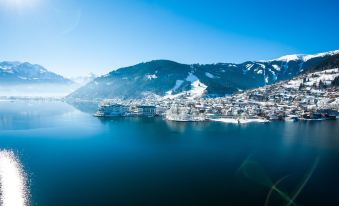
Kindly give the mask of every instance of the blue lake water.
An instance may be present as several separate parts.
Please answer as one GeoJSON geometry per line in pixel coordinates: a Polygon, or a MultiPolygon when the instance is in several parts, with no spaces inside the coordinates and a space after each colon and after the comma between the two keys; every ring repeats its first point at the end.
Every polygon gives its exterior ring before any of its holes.
{"type": "Polygon", "coordinates": [[[30,205],[53,206],[120,205],[156,205],[180,206],[191,205],[288,205],[289,200],[294,205],[339,205],[339,121],[289,122],[255,123],[240,125],[214,122],[196,123],[181,123],[164,121],[160,118],[129,118],[99,119],[86,112],[83,105],[75,107],[63,102],[19,101],[1,101],[0,106],[0,149],[7,149],[13,151],[20,161],[27,176],[30,205]],[[276,189],[268,196],[271,186],[276,183],[276,189]]]}

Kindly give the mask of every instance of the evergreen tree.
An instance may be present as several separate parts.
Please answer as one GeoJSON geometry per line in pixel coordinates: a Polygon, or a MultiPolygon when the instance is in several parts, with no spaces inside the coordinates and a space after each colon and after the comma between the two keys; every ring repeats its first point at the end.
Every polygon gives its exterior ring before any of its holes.
{"type": "Polygon", "coordinates": [[[319,84],[319,88],[322,89],[326,88],[326,84],[322,81],[320,79],[319,84]]]}
{"type": "Polygon", "coordinates": [[[299,86],[299,90],[302,90],[304,88],[304,84],[302,82],[299,86]]]}
{"type": "Polygon", "coordinates": [[[335,86],[339,86],[339,76],[338,76],[332,81],[332,85],[335,86]]]}

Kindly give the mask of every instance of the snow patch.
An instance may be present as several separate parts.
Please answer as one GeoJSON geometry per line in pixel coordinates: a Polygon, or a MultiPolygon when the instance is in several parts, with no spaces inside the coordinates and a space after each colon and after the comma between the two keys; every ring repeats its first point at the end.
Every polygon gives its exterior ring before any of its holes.
{"type": "Polygon", "coordinates": [[[195,76],[195,75],[190,72],[189,73],[187,77],[186,76],[186,81],[188,81],[192,83],[193,82],[199,79],[195,76]]]}
{"type": "Polygon", "coordinates": [[[189,97],[194,99],[194,98],[202,96],[207,88],[208,87],[204,84],[199,81],[201,80],[197,80],[195,81],[191,84],[192,88],[189,92],[188,90],[189,97]]]}
{"type": "Polygon", "coordinates": [[[254,65],[255,64],[246,64],[245,66],[248,72],[254,65]]]}
{"type": "Polygon", "coordinates": [[[150,74],[152,75],[149,74],[144,76],[147,78],[145,79],[151,80],[159,78],[155,75],[157,74],[150,74]]]}
{"type": "Polygon", "coordinates": [[[258,69],[257,74],[262,74],[263,72],[263,70],[259,70],[258,69]]]}
{"type": "Polygon", "coordinates": [[[216,78],[213,74],[206,72],[205,71],[205,75],[208,77],[213,79],[216,78]]]}
{"type": "Polygon", "coordinates": [[[266,67],[264,64],[258,63],[264,70],[266,67]]]}
{"type": "Polygon", "coordinates": [[[292,61],[296,61],[301,59],[303,57],[300,55],[292,54],[294,55],[286,55],[276,59],[274,60],[279,61],[285,61],[287,62],[292,61]]]}
{"type": "Polygon", "coordinates": [[[225,118],[220,118],[218,119],[211,119],[211,121],[213,121],[227,123],[239,124],[252,123],[256,122],[259,123],[264,123],[269,122],[269,120],[263,119],[241,119],[225,118]]]}
{"type": "Polygon", "coordinates": [[[272,75],[274,80],[277,80],[277,76],[275,72],[270,69],[268,70],[270,71],[272,75]]]}
{"type": "Polygon", "coordinates": [[[179,87],[180,89],[180,87],[183,83],[185,81],[181,80],[176,80],[176,82],[173,88],[165,93],[168,95],[172,95],[173,91],[174,93],[179,87]]]}
{"type": "MultiPolygon", "coordinates": [[[[167,91],[165,96],[162,98],[167,99],[171,99],[187,95],[187,98],[192,99],[203,96],[204,93],[207,88],[207,86],[201,82],[200,81],[195,75],[190,72],[189,73],[185,80],[189,82],[191,82],[191,90],[187,91],[188,92],[183,92],[173,95],[173,89],[169,91],[167,91]]],[[[182,80],[177,80],[176,84],[174,87],[174,88],[178,85],[179,88],[183,82],[182,80]]]]}
{"type": "Polygon", "coordinates": [[[280,71],[281,70],[280,66],[276,65],[273,64],[272,66],[276,71],[280,71]]]}

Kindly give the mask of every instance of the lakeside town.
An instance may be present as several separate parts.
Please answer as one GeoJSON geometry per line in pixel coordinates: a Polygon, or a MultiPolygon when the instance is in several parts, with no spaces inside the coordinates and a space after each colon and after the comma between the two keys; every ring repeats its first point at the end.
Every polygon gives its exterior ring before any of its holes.
{"type": "Polygon", "coordinates": [[[228,123],[266,122],[278,120],[292,121],[305,120],[335,120],[339,113],[339,90],[337,85],[335,85],[339,75],[339,69],[329,69],[327,70],[301,75],[290,80],[279,82],[275,84],[251,90],[239,92],[231,96],[220,97],[216,98],[205,98],[196,95],[192,98],[192,92],[187,92],[177,95],[173,98],[169,97],[163,97],[151,96],[147,98],[136,100],[107,99],[100,102],[98,110],[94,116],[101,117],[130,116],[144,116],[148,117],[161,116],[166,120],[175,121],[218,121],[228,123]]]}

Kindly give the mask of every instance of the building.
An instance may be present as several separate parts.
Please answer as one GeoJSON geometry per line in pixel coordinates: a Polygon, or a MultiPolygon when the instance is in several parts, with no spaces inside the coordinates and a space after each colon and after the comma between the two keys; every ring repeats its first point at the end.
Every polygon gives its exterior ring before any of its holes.
{"type": "Polygon", "coordinates": [[[98,110],[95,114],[95,116],[104,117],[121,116],[125,116],[127,113],[129,109],[127,106],[119,104],[103,104],[105,105],[101,105],[98,110]]]}
{"type": "Polygon", "coordinates": [[[139,105],[141,106],[137,106],[137,109],[138,115],[143,116],[152,117],[156,115],[156,106],[151,106],[139,105]]]}

